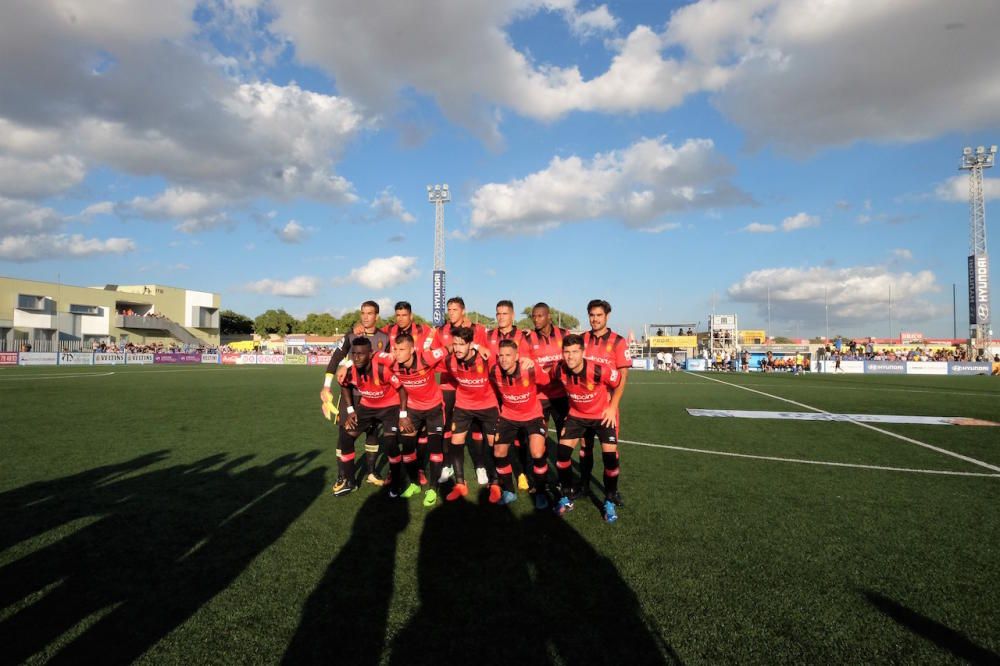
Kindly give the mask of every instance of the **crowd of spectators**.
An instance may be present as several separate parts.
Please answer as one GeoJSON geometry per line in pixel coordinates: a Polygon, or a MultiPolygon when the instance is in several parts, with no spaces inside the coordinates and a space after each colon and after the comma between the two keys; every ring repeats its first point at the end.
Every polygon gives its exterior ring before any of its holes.
{"type": "Polygon", "coordinates": [[[140,313],[129,308],[127,309],[118,310],[118,314],[122,316],[136,316],[146,318],[163,319],[167,319],[167,317],[161,313],[153,312],[140,313]]]}

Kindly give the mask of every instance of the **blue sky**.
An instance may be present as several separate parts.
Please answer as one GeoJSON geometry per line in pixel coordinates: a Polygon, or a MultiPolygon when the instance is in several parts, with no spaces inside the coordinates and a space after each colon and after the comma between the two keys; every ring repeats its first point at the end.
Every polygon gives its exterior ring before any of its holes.
{"type": "MultiPolygon", "coordinates": [[[[572,0],[491,0],[356,3],[343,0],[174,0],[127,12],[114,3],[43,0],[9,10],[0,32],[0,131],[0,275],[78,284],[155,283],[221,292],[223,305],[253,317],[269,308],[339,314],[370,297],[387,304],[404,298],[429,317],[433,255],[433,208],[426,200],[425,184],[449,182],[454,200],[446,206],[448,291],[484,313],[500,298],[512,298],[519,309],[541,299],[583,318],[586,300],[599,296],[613,303],[612,327],[639,332],[647,322],[704,322],[711,311],[739,314],[741,328],[765,328],[769,291],[773,335],[823,335],[828,301],[831,333],[889,336],[888,293],[893,291],[893,332],[916,330],[934,336],[952,335],[952,284],[958,284],[958,334],[966,329],[967,183],[956,167],[963,146],[1000,142],[1000,72],[985,59],[967,59],[964,44],[994,40],[1000,13],[994,2],[803,3],[786,0],[591,3],[572,0]]],[[[1000,196],[1000,179],[987,172],[987,221],[1000,196]]]]}

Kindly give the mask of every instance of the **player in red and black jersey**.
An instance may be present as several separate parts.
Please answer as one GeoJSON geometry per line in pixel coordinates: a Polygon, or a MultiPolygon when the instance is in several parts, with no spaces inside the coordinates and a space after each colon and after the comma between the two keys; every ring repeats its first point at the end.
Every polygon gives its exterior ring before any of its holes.
{"type": "Polygon", "coordinates": [[[560,433],[557,455],[557,467],[562,495],[557,505],[557,511],[562,514],[574,507],[568,491],[572,483],[571,458],[573,450],[582,440],[595,436],[601,441],[605,490],[604,515],[608,522],[617,521],[617,515],[615,498],[618,492],[619,463],[617,429],[618,409],[623,381],[620,370],[584,359],[584,341],[582,336],[572,334],[563,339],[563,360],[551,376],[563,384],[567,392],[571,410],[560,433]]]}
{"type": "MultiPolygon", "coordinates": [[[[620,371],[622,378],[620,391],[624,390],[631,364],[628,352],[628,341],[608,327],[608,316],[611,312],[611,306],[606,300],[594,299],[589,302],[587,308],[591,330],[583,334],[585,359],[620,371]]],[[[581,485],[573,491],[579,494],[589,493],[591,477],[594,464],[594,437],[585,438],[580,454],[580,463],[581,485]]],[[[621,507],[621,496],[616,494],[614,500],[621,507]]]]}
{"type": "MultiPolygon", "coordinates": [[[[453,353],[446,361],[445,367],[456,383],[454,414],[451,423],[452,431],[451,446],[456,484],[445,499],[452,501],[467,495],[468,491],[464,476],[464,444],[471,428],[478,425],[489,446],[493,445],[499,413],[496,395],[489,379],[488,350],[479,348],[474,342],[474,334],[472,328],[458,327],[452,330],[453,353]]],[[[487,482],[495,482],[495,471],[490,470],[487,482]]]]}
{"type": "Polygon", "coordinates": [[[433,506],[437,500],[439,480],[443,461],[442,443],[445,423],[441,390],[435,379],[435,372],[441,366],[445,356],[443,350],[429,351],[415,350],[414,339],[407,333],[401,333],[394,341],[392,353],[379,355],[375,362],[387,364],[408,392],[408,414],[415,431],[411,434],[402,434],[400,438],[403,461],[411,478],[419,478],[422,471],[416,451],[418,433],[427,433],[430,464],[430,487],[425,494],[423,506],[433,506]]]}
{"type": "MultiPolygon", "coordinates": [[[[532,309],[531,316],[535,329],[527,333],[526,338],[531,350],[531,354],[536,364],[549,373],[562,361],[562,341],[569,334],[567,330],[554,325],[552,321],[550,308],[545,302],[539,302],[532,309]]],[[[551,417],[557,433],[561,431],[569,409],[569,405],[565,389],[560,382],[550,382],[539,389],[544,421],[547,426],[551,417]]]]}
{"type": "MultiPolygon", "coordinates": [[[[376,326],[380,309],[377,302],[369,300],[360,305],[360,320],[351,331],[344,336],[339,347],[334,350],[326,370],[326,377],[321,394],[321,401],[325,401],[331,392],[332,381],[335,375],[337,383],[343,382],[349,364],[353,340],[363,337],[369,340],[374,354],[387,351],[390,343],[388,335],[376,326]],[[344,364],[345,359],[349,363],[344,364]]],[[[377,475],[375,463],[379,448],[379,442],[377,426],[373,426],[366,434],[365,449],[370,471],[365,481],[376,486],[381,486],[385,482],[377,475]]],[[[341,391],[338,408],[339,412],[343,413],[345,408],[344,392],[341,391]]]]}
{"type": "Polygon", "coordinates": [[[389,338],[390,350],[394,347],[396,339],[400,334],[409,334],[413,339],[413,345],[416,350],[424,350],[426,340],[433,337],[435,330],[431,325],[414,322],[411,304],[405,300],[395,303],[395,323],[385,325],[381,330],[387,334],[389,338]]]}
{"type": "MultiPolygon", "coordinates": [[[[496,320],[497,326],[487,333],[487,340],[491,354],[491,358],[496,359],[500,343],[505,340],[513,341],[517,346],[520,355],[524,358],[531,358],[530,348],[525,342],[525,332],[516,328],[513,302],[509,300],[501,300],[496,305],[496,320]]],[[[528,465],[528,448],[525,442],[516,439],[514,443],[518,454],[521,470],[518,476],[518,487],[522,490],[528,490],[529,486],[527,475],[528,465]]]]}
{"type": "Polygon", "coordinates": [[[335,495],[344,495],[356,489],[354,474],[355,443],[358,436],[374,425],[381,425],[387,456],[390,462],[392,477],[391,495],[408,497],[419,492],[420,486],[412,482],[404,490],[401,454],[397,437],[399,432],[412,433],[413,427],[407,412],[407,391],[398,378],[387,366],[371,363],[372,349],[370,340],[361,336],[352,342],[351,355],[353,363],[341,385],[341,391],[346,407],[346,415],[341,426],[338,465],[339,475],[333,490],[335,495]],[[352,390],[361,396],[356,408],[352,390]]]}
{"type": "MultiPolygon", "coordinates": [[[[465,327],[473,331],[473,342],[482,348],[487,348],[486,329],[482,325],[472,323],[465,314],[465,301],[460,297],[453,297],[447,300],[447,322],[436,330],[431,347],[435,349],[442,349],[448,353],[452,353],[454,344],[453,330],[458,327],[465,327]]],[[[483,486],[488,480],[485,451],[481,432],[474,431],[470,449],[470,454],[476,467],[477,478],[483,486]]],[[[452,424],[455,402],[455,392],[457,385],[453,377],[445,370],[440,373],[440,383],[444,401],[446,424],[452,424]]],[[[445,460],[450,460],[449,448],[452,435],[451,430],[446,429],[444,441],[445,460]]],[[[454,471],[450,467],[445,470],[445,475],[449,475],[454,471]]]]}
{"type": "Polygon", "coordinates": [[[500,417],[494,451],[494,455],[500,486],[491,486],[490,502],[506,504],[516,500],[509,454],[509,446],[518,439],[526,444],[523,448],[529,448],[533,464],[536,509],[542,510],[550,507],[545,483],[548,470],[546,454],[546,436],[547,430],[538,396],[539,387],[550,383],[549,375],[530,359],[520,359],[517,343],[510,339],[499,341],[496,363],[490,370],[490,377],[501,401],[500,417]],[[503,489],[495,493],[494,488],[503,489]]]}

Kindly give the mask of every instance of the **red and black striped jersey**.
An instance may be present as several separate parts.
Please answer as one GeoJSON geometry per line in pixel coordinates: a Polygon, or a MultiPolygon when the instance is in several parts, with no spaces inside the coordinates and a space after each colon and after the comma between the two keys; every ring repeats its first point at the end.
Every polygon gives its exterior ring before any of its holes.
{"type": "Polygon", "coordinates": [[[500,340],[513,340],[517,345],[518,352],[522,357],[527,358],[532,357],[530,347],[526,342],[526,333],[514,327],[507,333],[501,332],[498,328],[492,329],[487,333],[487,340],[491,353],[491,358],[495,359],[498,353],[500,340]]]}
{"type": "Polygon", "coordinates": [[[443,400],[440,388],[435,379],[435,373],[444,360],[445,355],[442,351],[432,352],[423,352],[416,350],[407,366],[398,363],[392,354],[380,354],[372,361],[387,366],[398,378],[407,391],[407,403],[408,409],[425,410],[440,406],[443,400]]]}
{"type": "Polygon", "coordinates": [[[378,363],[370,363],[364,369],[352,365],[348,370],[341,385],[344,388],[353,388],[361,397],[360,404],[367,407],[376,408],[382,408],[400,404],[398,389],[402,385],[398,377],[386,365],[378,363]]]}
{"type": "MultiPolygon", "coordinates": [[[[489,378],[489,363],[476,353],[471,360],[460,360],[452,354],[448,357],[445,367],[456,383],[456,407],[471,410],[480,410],[498,407],[497,398],[489,378]]],[[[436,349],[434,353],[439,353],[436,349]]]]}
{"type": "Polygon", "coordinates": [[[631,368],[631,362],[628,352],[628,344],[626,339],[608,328],[603,335],[599,337],[594,335],[592,331],[588,331],[583,334],[584,344],[584,359],[618,369],[631,368]]]}
{"type": "Polygon", "coordinates": [[[500,395],[501,403],[501,415],[506,419],[512,421],[525,421],[543,417],[543,412],[538,397],[538,390],[540,386],[548,385],[550,381],[548,374],[537,365],[529,369],[524,369],[519,362],[511,373],[506,372],[498,364],[493,366],[490,371],[490,378],[500,395]]]}
{"type": "Polygon", "coordinates": [[[562,382],[568,395],[570,408],[568,415],[584,419],[600,419],[611,401],[611,391],[620,385],[622,376],[618,369],[584,359],[582,367],[578,373],[572,373],[563,361],[558,364],[552,374],[552,379],[562,382]]]}
{"type": "MultiPolygon", "coordinates": [[[[450,322],[446,322],[445,324],[436,329],[432,344],[432,349],[443,349],[450,353],[452,340],[453,340],[452,333],[453,326],[450,322]]],[[[485,327],[480,324],[469,323],[469,327],[473,329],[473,343],[477,344],[483,347],[487,346],[486,333],[485,327]]],[[[442,390],[454,390],[458,387],[455,380],[447,371],[443,370],[441,374],[440,382],[442,390]]]]}
{"type": "Polygon", "coordinates": [[[422,350],[426,339],[434,334],[434,328],[428,325],[414,322],[407,328],[402,328],[397,324],[386,325],[381,330],[387,334],[389,338],[389,348],[394,350],[396,337],[401,333],[409,333],[414,339],[414,346],[415,350],[422,350]]]}
{"type": "MultiPolygon", "coordinates": [[[[562,339],[570,333],[565,329],[552,325],[550,334],[546,335],[538,329],[526,333],[525,336],[533,358],[540,367],[547,372],[551,372],[562,359],[562,339]]],[[[565,388],[558,382],[551,382],[540,388],[542,396],[548,398],[557,398],[566,396],[565,388]]]]}

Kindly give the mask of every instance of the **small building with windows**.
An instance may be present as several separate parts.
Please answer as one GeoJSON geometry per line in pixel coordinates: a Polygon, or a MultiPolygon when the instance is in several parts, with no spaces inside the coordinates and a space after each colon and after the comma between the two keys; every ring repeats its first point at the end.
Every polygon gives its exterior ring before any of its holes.
{"type": "Polygon", "coordinates": [[[124,346],[129,343],[140,345],[160,344],[187,347],[219,346],[220,337],[220,294],[151,284],[133,285],[105,285],[101,287],[81,287],[49,282],[0,277],[0,351],[30,350],[44,352],[89,350],[100,344],[124,346]]]}

